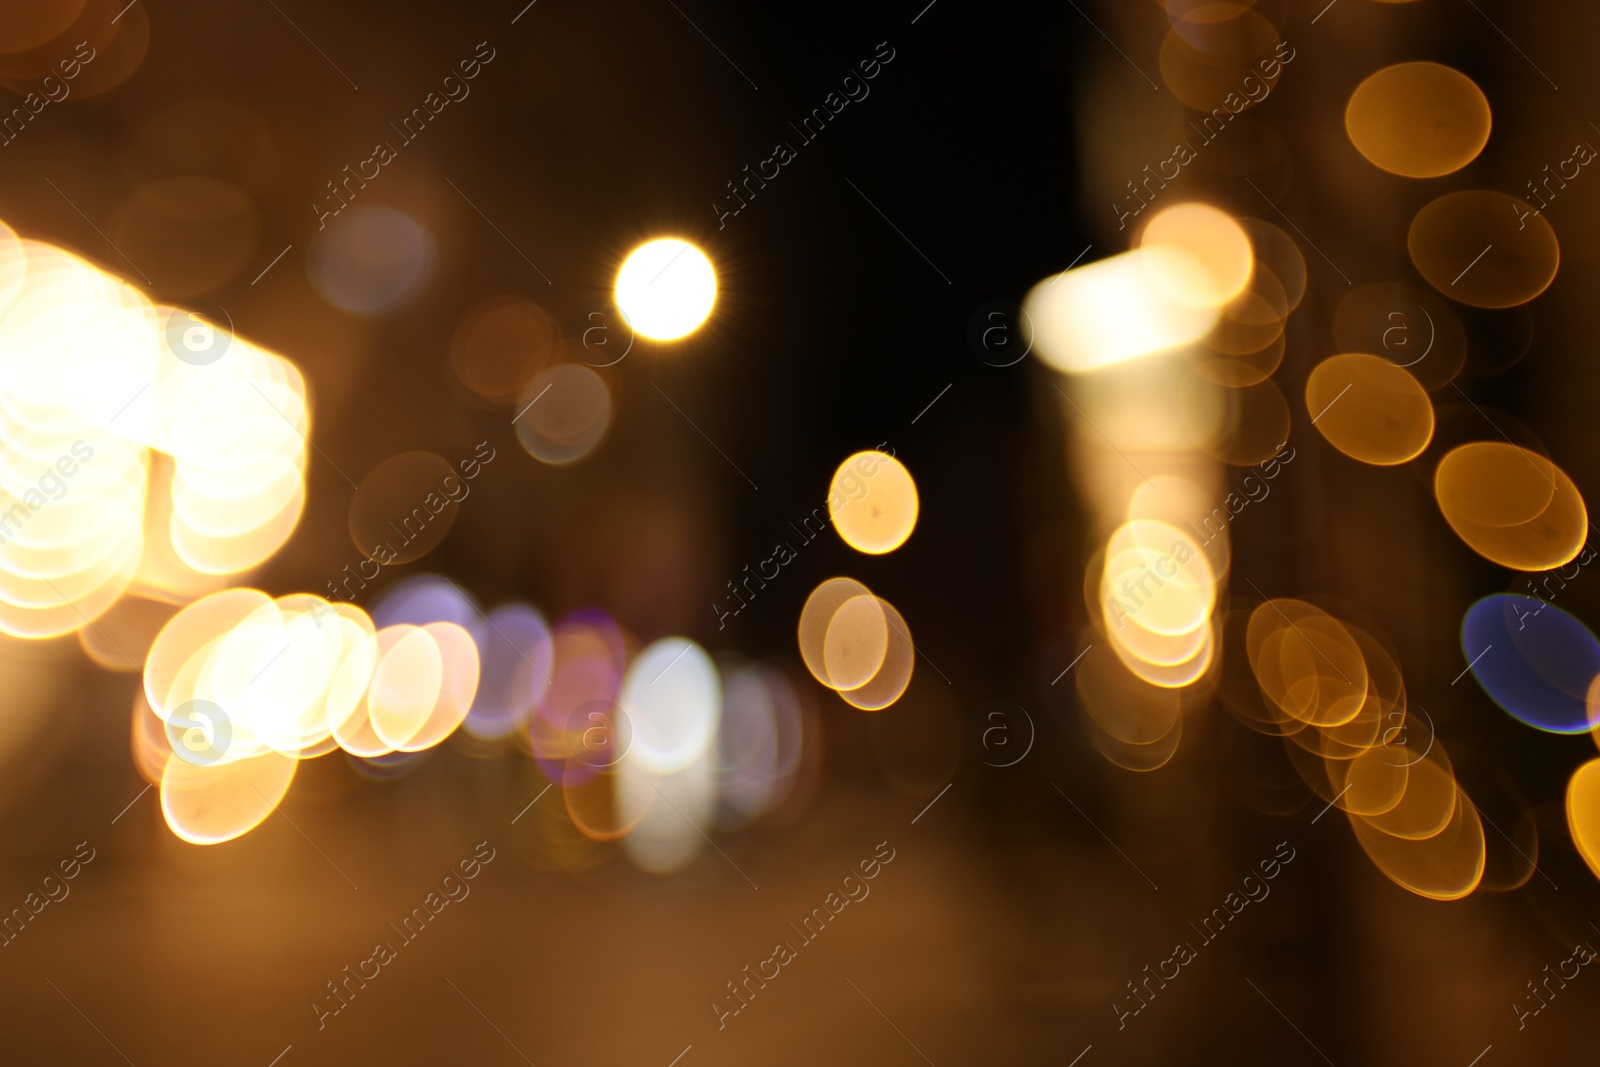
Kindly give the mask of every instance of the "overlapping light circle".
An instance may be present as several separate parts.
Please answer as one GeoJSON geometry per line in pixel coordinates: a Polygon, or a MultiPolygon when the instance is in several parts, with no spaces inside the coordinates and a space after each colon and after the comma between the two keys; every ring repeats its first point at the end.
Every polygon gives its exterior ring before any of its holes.
{"type": "Polygon", "coordinates": [[[70,254],[0,228],[0,372],[8,386],[0,395],[0,591],[0,630],[13,636],[46,637],[78,630],[104,612],[131,586],[167,591],[190,580],[239,573],[264,561],[288,539],[304,507],[309,415],[304,381],[294,366],[196,313],[155,306],[136,290],[70,254]]]}
{"type": "Polygon", "coordinates": [[[378,631],[362,609],[303,593],[273,599],[253,589],[236,588],[199,599],[178,612],[156,636],[145,664],[144,697],[150,712],[165,724],[173,752],[163,777],[163,804],[175,833],[208,844],[246,833],[263,815],[255,804],[236,805],[228,798],[244,795],[240,785],[279,765],[272,757],[291,762],[342,747],[353,755],[371,759],[392,752],[418,752],[442,742],[463,721],[475,695],[479,672],[478,650],[470,634],[454,623],[398,624],[378,631]],[[233,824],[224,825],[216,814],[206,815],[204,829],[195,829],[185,811],[197,817],[207,805],[237,812],[233,824]],[[166,791],[179,791],[187,800],[167,802],[166,791]],[[247,765],[255,770],[224,773],[231,765],[247,765]]]}
{"type": "Polygon", "coordinates": [[[1508,442],[1482,441],[1459,446],[1444,456],[1435,471],[1434,492],[1441,511],[1452,529],[1470,548],[1497,564],[1524,571],[1541,571],[1565,565],[1580,553],[1589,528],[1586,505],[1571,478],[1548,458],[1508,442]]]}
{"type": "Polygon", "coordinates": [[[798,640],[804,663],[815,679],[839,694],[843,700],[862,710],[875,711],[889,707],[904,694],[913,674],[915,650],[905,619],[891,604],[873,594],[865,585],[851,578],[836,577],[817,585],[804,605],[798,627],[798,640]]]}
{"type": "Polygon", "coordinates": [[[1280,739],[1296,773],[1325,806],[1343,810],[1367,858],[1390,880],[1418,895],[1437,900],[1456,900],[1476,890],[1484,877],[1488,845],[1477,809],[1459,781],[1426,713],[1409,706],[1404,681],[1394,655],[1373,635],[1307,601],[1275,598],[1254,607],[1245,623],[1243,611],[1230,616],[1229,633],[1242,637],[1257,688],[1253,702],[1237,690],[1225,694],[1224,704],[1248,728],[1280,739]]]}
{"type": "Polygon", "coordinates": [[[1098,587],[1099,620],[1113,651],[1129,671],[1151,685],[1176,689],[1191,684],[1207,671],[1216,650],[1211,616],[1217,600],[1218,579],[1209,557],[1189,531],[1157,519],[1137,518],[1121,524],[1106,541],[1098,587]]]}

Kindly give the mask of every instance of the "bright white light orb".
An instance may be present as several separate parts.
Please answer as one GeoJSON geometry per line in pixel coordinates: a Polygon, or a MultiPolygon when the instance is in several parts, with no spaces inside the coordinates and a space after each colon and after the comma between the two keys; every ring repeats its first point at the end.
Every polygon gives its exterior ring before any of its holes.
{"type": "Polygon", "coordinates": [[[619,311],[635,332],[653,340],[664,341],[676,340],[694,331],[707,319],[715,303],[717,291],[716,274],[708,258],[694,245],[677,238],[662,238],[645,243],[629,254],[618,273],[614,294],[619,311]]]}

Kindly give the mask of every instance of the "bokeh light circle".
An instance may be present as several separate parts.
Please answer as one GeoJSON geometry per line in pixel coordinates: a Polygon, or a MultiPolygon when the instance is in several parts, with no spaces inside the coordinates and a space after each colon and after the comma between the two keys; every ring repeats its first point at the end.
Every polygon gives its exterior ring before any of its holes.
{"type": "Polygon", "coordinates": [[[169,758],[160,781],[160,799],[163,816],[172,832],[187,843],[202,845],[218,844],[244,835],[267,818],[286,794],[299,763],[297,759],[269,751],[253,758],[211,766],[196,766],[175,757],[169,758]]]}
{"type": "Polygon", "coordinates": [[[346,311],[366,315],[377,315],[398,307],[420,291],[430,279],[437,259],[434,238],[408,215],[389,207],[356,205],[326,226],[314,239],[308,254],[308,271],[313,288],[330,303],[346,311]]]}
{"type": "Polygon", "coordinates": [[[1500,565],[1526,571],[1541,571],[1566,564],[1580,553],[1588,531],[1587,509],[1574,483],[1558,466],[1537,453],[1505,442],[1486,441],[1464,444],[1443,457],[1435,473],[1434,491],[1440,510],[1456,534],[1474,551],[1500,565]]]}
{"type": "Polygon", "coordinates": [[[906,691],[911,681],[916,653],[906,621],[893,605],[873,596],[877,611],[883,617],[886,640],[882,657],[867,680],[859,686],[839,690],[839,696],[847,703],[863,711],[880,711],[895,703],[906,691]]]}
{"type": "Polygon", "coordinates": [[[915,483],[906,467],[895,457],[876,451],[864,451],[853,455],[840,464],[830,483],[828,501],[830,516],[839,535],[850,547],[867,554],[879,555],[893,551],[905,542],[914,530],[920,510],[920,501],[915,483]]]}
{"type": "Polygon", "coordinates": [[[414,561],[437,547],[448,534],[459,514],[458,502],[470,490],[447,461],[431,451],[414,451],[397,454],[377,465],[362,480],[350,504],[349,529],[353,542],[364,555],[384,565],[414,561]]]}
{"type": "Polygon", "coordinates": [[[1386,466],[1404,463],[1421,454],[1432,438],[1435,424],[1433,406],[1424,388],[1404,369],[1378,356],[1356,352],[1329,357],[1314,368],[1306,384],[1306,404],[1317,430],[1339,451],[1363,463],[1386,466]]]}
{"type": "Polygon", "coordinates": [[[1367,77],[1352,93],[1345,112],[1345,128],[1352,142],[1364,157],[1383,170],[1409,178],[1434,178],[1457,171],[1476,158],[1488,141],[1492,122],[1488,100],[1472,79],[1449,67],[1429,62],[1406,62],[1384,68],[1367,77]]]}
{"type": "Polygon", "coordinates": [[[1454,301],[1485,308],[1503,308],[1524,304],[1541,294],[1554,280],[1560,261],[1559,243],[1549,223],[1522,200],[1501,192],[1486,190],[1463,190],[1439,197],[1418,211],[1407,234],[1407,246],[1414,265],[1431,286],[1454,301]]]}
{"type": "MultiPolygon", "coordinates": [[[[814,589],[803,606],[797,630],[797,637],[803,661],[807,669],[818,682],[832,689],[839,689],[845,683],[834,679],[829,666],[829,640],[834,631],[834,620],[846,604],[858,600],[872,602],[876,600],[864,584],[849,578],[838,577],[825,580],[814,589]]],[[[836,636],[833,659],[840,655],[836,636]]],[[[881,638],[886,646],[886,633],[881,638]]],[[[849,683],[859,684],[864,678],[849,683]]],[[[862,617],[867,618],[871,613],[865,613],[862,617]]]]}
{"type": "Polygon", "coordinates": [[[883,666],[890,648],[891,630],[883,602],[868,594],[848,598],[831,616],[823,641],[823,666],[833,687],[840,690],[857,689],[867,684],[883,666]]]}
{"type": "Polygon", "coordinates": [[[1144,268],[1153,285],[1167,297],[1187,307],[1221,307],[1240,295],[1252,279],[1254,256],[1250,237],[1231,215],[1206,203],[1192,202],[1166,208],[1153,217],[1142,233],[1139,246],[1145,253],[1144,268]]]}
{"type": "Polygon", "coordinates": [[[519,412],[514,421],[514,428],[520,443],[529,454],[545,463],[558,466],[577,462],[591,453],[604,439],[612,419],[612,398],[605,380],[587,365],[567,362],[546,368],[527,383],[518,399],[519,412]]]}
{"type": "MultiPolygon", "coordinates": [[[[668,775],[685,770],[706,755],[713,742],[721,715],[721,683],[714,664],[701,646],[683,637],[668,637],[646,646],[629,666],[617,701],[631,726],[631,744],[625,753],[630,761],[651,774],[668,775]]],[[[613,736],[620,742],[620,731],[614,731],[613,736]]]]}
{"type": "Polygon", "coordinates": [[[481,675],[478,691],[463,728],[485,741],[508,736],[524,725],[548,691],[553,670],[553,643],[550,629],[542,614],[526,604],[514,603],[494,608],[476,634],[480,644],[481,675]]]}
{"type": "Polygon", "coordinates": [[[451,342],[451,364],[461,382],[478,395],[492,402],[510,404],[528,380],[549,358],[557,343],[559,332],[553,319],[542,307],[522,297],[504,296],[484,301],[469,312],[457,327],[451,342]]]}
{"type": "Polygon", "coordinates": [[[661,238],[641,245],[628,255],[618,273],[614,293],[617,308],[637,334],[659,341],[676,340],[694,331],[706,320],[713,308],[717,295],[717,277],[711,263],[701,250],[689,242],[676,238],[661,238]]]}

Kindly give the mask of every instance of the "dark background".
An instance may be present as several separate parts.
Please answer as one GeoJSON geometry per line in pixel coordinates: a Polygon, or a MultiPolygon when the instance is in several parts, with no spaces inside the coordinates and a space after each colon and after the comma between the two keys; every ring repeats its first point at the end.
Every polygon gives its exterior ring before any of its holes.
{"type": "MultiPolygon", "coordinates": [[[[310,380],[315,414],[308,511],[292,541],[251,581],[270,592],[317,591],[355,556],[345,529],[354,480],[393,453],[428,448],[454,461],[486,438],[498,450],[440,549],[381,580],[435,569],[492,605],[524,598],[552,617],[598,603],[646,641],[669,633],[793,665],[795,619],[817,581],[848,572],[901,608],[923,654],[905,700],[869,717],[810,683],[821,762],[793,803],[668,877],[649,876],[570,830],[555,792],[511,823],[546,783],[525,756],[446,745],[405,777],[371,782],[339,754],[305,764],[280,814],[234,843],[198,849],[171,836],[133,768],[126,739],[137,677],[91,667],[72,640],[4,647],[17,722],[0,754],[0,907],[10,908],[83,839],[97,857],[0,957],[0,1061],[19,1064],[410,1063],[642,1063],[808,1063],[1376,1063],[1483,1064],[1588,1062],[1600,979],[1583,975],[1520,1034],[1509,1006],[1600,912],[1594,879],[1561,839],[1564,778],[1590,743],[1523,730],[1462,682],[1455,627],[1467,602],[1510,581],[1454,542],[1427,496],[1427,476],[1360,468],[1305,439],[1297,477],[1236,532],[1235,567],[1275,596],[1325,591],[1361,605],[1396,639],[1415,697],[1436,711],[1446,737],[1498,763],[1545,821],[1540,873],[1522,890],[1436,905],[1391,885],[1290,774],[1275,806],[1259,800],[1288,767],[1223,713],[1197,707],[1175,762],[1150,776],[1114,769],[1085,742],[1058,674],[1077,651],[1086,529],[1067,470],[1066,420],[1042,365],[988,366],[967,342],[969,319],[987,300],[1013,300],[1093,244],[1092,259],[1124,249],[1079,154],[1085,119],[1143,138],[1137,80],[1096,26],[1152,75],[1162,11],[1150,0],[1106,4],[756,5],[540,0],[511,25],[521,6],[155,2],[149,55],[116,91],[52,107],[0,156],[0,218],[129,276],[98,230],[141,180],[201,172],[249,188],[263,213],[258,252],[212,299],[245,335],[294,359],[310,380]],[[707,327],[677,346],[643,344],[607,374],[617,406],[610,438],[583,464],[549,469],[520,451],[507,419],[456,384],[447,355],[455,325],[485,297],[522,294],[580,333],[633,245],[668,232],[696,240],[716,265],[722,292],[707,327]],[[361,197],[412,213],[439,241],[436,274],[417,300],[380,320],[359,319],[325,304],[306,281],[316,195],[485,39],[497,57],[361,197]],[[886,441],[918,479],[922,519],[902,550],[874,559],[820,537],[721,632],[709,605],[821,501],[837,462],[886,441]],[[897,852],[862,900],[720,1032],[707,1004],[884,840],[897,852]],[[1110,1004],[1282,841],[1297,851],[1272,891],[1121,1032],[1110,1004]],[[497,856],[458,903],[319,1033],[309,1004],[484,839],[497,856]],[[250,120],[152,161],[140,138],[174,103],[197,99],[235,104],[250,120]],[[966,736],[980,706],[1000,698],[1026,707],[1039,738],[1016,767],[985,766],[966,736]],[[897,54],[813,144],[799,147],[789,129],[883,40],[897,54]],[[720,231],[711,204],[782,139],[799,157],[720,231]]],[[[1409,278],[1402,241],[1410,191],[1361,186],[1336,120],[1351,83],[1380,64],[1418,55],[1458,64],[1490,92],[1499,129],[1534,128],[1549,89],[1470,5],[1342,2],[1309,25],[1321,4],[1296,5],[1285,35],[1302,49],[1269,113],[1296,150],[1283,205],[1346,273],[1409,278]]],[[[1535,426],[1581,487],[1594,484],[1583,318],[1594,265],[1575,255],[1526,327],[1482,322],[1485,354],[1528,351],[1512,374],[1462,383],[1476,398],[1535,426]]],[[[1593,32],[1592,12],[1554,3],[1484,8],[1556,75],[1564,108],[1595,98],[1576,34],[1593,32]]],[[[1291,397],[1322,353],[1340,279],[1307,248],[1313,282],[1280,378],[1291,397]]],[[[1555,155],[1504,160],[1498,142],[1461,182],[1515,190],[1555,155]]],[[[1578,226],[1600,201],[1600,178],[1562,204],[1578,226]]],[[[1197,186],[1233,209],[1271,215],[1242,192],[1197,186]]]]}

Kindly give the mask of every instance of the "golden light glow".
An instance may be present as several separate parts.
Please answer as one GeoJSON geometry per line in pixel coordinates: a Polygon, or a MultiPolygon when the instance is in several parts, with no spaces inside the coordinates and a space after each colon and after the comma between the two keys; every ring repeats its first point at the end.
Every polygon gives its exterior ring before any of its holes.
{"type": "Polygon", "coordinates": [[[711,313],[717,297],[717,277],[711,263],[701,250],[689,242],[676,238],[661,238],[642,244],[628,255],[618,273],[614,291],[616,307],[637,334],[659,341],[677,340],[695,331],[711,313]]]}
{"type": "MultiPolygon", "coordinates": [[[[1065,271],[1039,283],[1026,296],[1023,307],[1034,327],[1034,353],[1052,368],[1067,373],[1085,373],[1193,343],[1206,336],[1218,320],[1217,308],[1198,307],[1175,300],[1157,286],[1146,267],[1144,250],[1136,250],[1065,271]]],[[[1183,267],[1176,264],[1168,273],[1182,277],[1183,267]]],[[[1162,252],[1170,258],[1178,253],[1162,252]]]]}
{"type": "Polygon", "coordinates": [[[1457,171],[1475,159],[1487,143],[1492,123],[1488,99],[1473,81],[1453,68],[1430,62],[1406,62],[1384,68],[1366,78],[1351,95],[1345,114],[1345,128],[1353,144],[1369,162],[1391,173],[1414,178],[1434,178],[1457,171]]]}
{"type": "Polygon", "coordinates": [[[1169,298],[1185,306],[1200,308],[1220,308],[1237,298],[1251,281],[1254,264],[1252,245],[1243,227],[1225,211],[1196,201],[1161,210],[1147,225],[1140,238],[1144,269],[1156,288],[1169,298]]]}
{"type": "Polygon", "coordinates": [[[1574,844],[1596,877],[1600,879],[1600,758],[1581,765],[1573,774],[1569,782],[1566,797],[1566,810],[1569,828],[1574,844]]]}
{"type": "Polygon", "coordinates": [[[890,706],[903,695],[910,683],[916,654],[905,619],[892,605],[871,593],[862,583],[846,578],[832,578],[821,583],[808,598],[801,615],[798,630],[799,645],[806,667],[820,683],[838,692],[845,701],[862,710],[876,711],[890,706]]]}
{"type": "Polygon", "coordinates": [[[1482,884],[1488,858],[1487,844],[1475,806],[1458,781],[1443,747],[1435,744],[1431,721],[1419,721],[1407,707],[1404,681],[1392,652],[1373,635],[1302,600],[1277,599],[1256,606],[1245,624],[1242,610],[1228,614],[1229,640],[1243,643],[1258,686],[1256,694],[1245,693],[1238,675],[1224,670],[1220,694],[1226,707],[1251,730],[1280,737],[1295,773],[1328,806],[1343,809],[1367,857],[1391,882],[1429,899],[1450,900],[1466,896],[1482,884]]]}
{"type": "Polygon", "coordinates": [[[1456,785],[1450,768],[1441,755],[1431,754],[1409,768],[1407,785],[1400,802],[1382,813],[1366,817],[1369,825],[1391,836],[1412,840],[1425,840],[1441,832],[1449,823],[1454,813],[1456,801],[1456,785]]]}
{"type": "Polygon", "coordinates": [[[481,665],[473,636],[453,622],[390,626],[379,632],[361,608],[303,593],[271,599],[256,590],[237,588],[206,596],[177,612],[156,635],[145,663],[144,691],[137,707],[152,724],[134,728],[134,752],[141,765],[167,759],[161,774],[164,810],[173,831],[186,840],[210,844],[245,832],[266,816],[287,787],[293,763],[341,748],[367,759],[398,751],[416,752],[439,745],[462,723],[475,698],[481,665]],[[243,786],[254,784],[271,798],[264,808],[250,800],[243,786]]]}
{"type": "Polygon", "coordinates": [[[1357,840],[1375,866],[1395,883],[1423,897],[1438,900],[1454,900],[1467,896],[1480,884],[1485,870],[1486,844],[1483,827],[1476,809],[1463,790],[1452,785],[1449,804],[1440,804],[1447,812],[1445,824],[1435,833],[1420,839],[1385,833],[1376,824],[1377,820],[1350,815],[1350,821],[1357,840]]]}
{"type": "Polygon", "coordinates": [[[905,542],[914,530],[919,515],[920,503],[915,483],[906,467],[895,457],[876,451],[863,451],[850,456],[837,469],[829,486],[828,507],[834,527],[846,544],[860,552],[877,555],[893,551],[905,542]]]}
{"type": "Polygon", "coordinates": [[[1147,684],[1169,689],[1191,685],[1209,669],[1216,649],[1211,617],[1217,598],[1218,579],[1208,556],[1186,530],[1156,519],[1134,519],[1119,526],[1107,541],[1101,567],[1096,607],[1107,641],[1126,669],[1147,684]]]}
{"type": "MultiPolygon", "coordinates": [[[[0,599],[0,633],[35,639],[71,633],[92,661],[110,670],[143,669],[127,734],[135,769],[159,790],[161,813],[173,835],[190,844],[215,844],[237,838],[264,822],[285,797],[301,761],[345,750],[363,775],[397,773],[456,733],[478,700],[482,646],[472,618],[378,627],[363,609],[304,592],[275,597],[233,582],[282,548],[306,507],[311,418],[306,379],[294,365],[195,311],[155,305],[139,291],[73,255],[0,227],[0,599]]],[[[632,655],[637,641],[604,617],[571,630],[583,636],[537,658],[576,679],[567,689],[623,696],[639,734],[618,768],[560,767],[574,756],[568,744],[537,751],[561,776],[571,845],[626,836],[625,852],[646,870],[672,871],[694,856],[725,798],[746,822],[777,805],[800,774],[816,719],[775,669],[741,667],[761,699],[743,704],[736,733],[722,739],[722,673],[698,644],[671,637],[632,655]]],[[[480,309],[460,331],[452,355],[460,381],[485,401],[520,403],[516,430],[530,452],[551,463],[572,462],[602,440],[613,414],[609,379],[578,363],[543,364],[558,339],[548,314],[523,302],[480,309]]],[[[111,226],[159,265],[171,294],[202,292],[237,272],[255,238],[250,197],[209,177],[143,186],[111,226]],[[171,223],[181,232],[195,202],[219,215],[216,241],[198,258],[155,244],[171,223]]],[[[893,606],[848,581],[803,628],[809,666],[832,678],[843,699],[863,711],[889,707],[907,691],[916,658],[907,622],[893,606]]],[[[663,340],[685,336],[703,323],[716,303],[716,275],[701,250],[668,239],[640,247],[618,271],[616,301],[636,333],[663,340]]],[[[893,456],[865,452],[851,461],[873,460],[865,497],[841,474],[834,520],[849,543],[867,554],[893,551],[917,525],[917,486],[893,456]]],[[[447,471],[432,453],[407,453],[359,487],[350,519],[359,547],[376,549],[401,502],[422,500],[447,471]]],[[[0,731],[0,753],[7,752],[46,690],[25,667],[14,666],[17,714],[0,731]]],[[[531,716],[556,685],[531,686],[535,667],[519,644],[511,649],[530,669],[496,681],[531,716]]],[[[416,558],[449,530],[449,520],[429,524],[433,538],[382,563],[416,558]]],[[[125,25],[146,26],[136,10],[125,25]]],[[[109,57],[94,69],[116,73],[109,57]]]]}
{"type": "Polygon", "coordinates": [[[272,751],[263,755],[218,766],[194,766],[174,756],[169,757],[160,785],[161,810],[169,828],[182,840],[199,845],[218,844],[244,835],[266,819],[288,791],[299,762],[272,751]]]}
{"type": "Polygon", "coordinates": [[[1409,780],[1409,765],[1402,760],[1392,758],[1379,747],[1370,747],[1349,761],[1341,783],[1334,781],[1334,785],[1348,788],[1342,799],[1342,808],[1353,815],[1374,816],[1389,812],[1397,806],[1406,792],[1409,780]]]}
{"type": "Polygon", "coordinates": [[[1262,603],[1252,614],[1247,633],[1247,652],[1264,696],[1290,717],[1323,729],[1348,723],[1360,713],[1367,699],[1368,674],[1359,643],[1342,623],[1313,605],[1297,600],[1279,599],[1262,603]]]}
{"type": "Polygon", "coordinates": [[[170,619],[157,635],[146,659],[143,682],[146,697],[153,712],[164,721],[170,717],[171,698],[186,670],[206,652],[214,641],[273,601],[266,594],[254,589],[236,588],[204,597],[187,606],[170,619]]]}
{"type": "Polygon", "coordinates": [[[468,632],[459,625],[449,622],[432,622],[421,628],[432,640],[440,655],[441,675],[437,696],[424,721],[415,733],[395,746],[398,752],[419,752],[440,744],[456,730],[464,720],[476,694],[481,668],[477,646],[468,632]]]}
{"type": "Polygon", "coordinates": [[[1406,370],[1379,356],[1355,353],[1332,356],[1317,365],[1309,377],[1306,388],[1306,405],[1318,431],[1336,448],[1357,461],[1377,465],[1396,465],[1414,459],[1425,450],[1434,432],[1434,413],[1432,403],[1423,387],[1406,370]]]}
{"type": "Polygon", "coordinates": [[[904,694],[910,683],[914,667],[915,651],[905,620],[895,607],[880,598],[873,598],[885,621],[887,632],[887,647],[880,664],[869,679],[859,687],[839,690],[840,698],[860,710],[875,711],[889,707],[904,694]]]}
{"type": "Polygon", "coordinates": [[[829,622],[823,644],[823,663],[835,689],[854,689],[866,684],[883,664],[889,648],[889,622],[876,597],[868,594],[851,597],[838,607],[829,622]]]}
{"type": "Polygon", "coordinates": [[[1441,511],[1453,530],[1471,548],[1489,560],[1517,570],[1540,571],[1564,565],[1577,556],[1584,543],[1588,527],[1587,510],[1578,489],[1565,472],[1540,454],[1508,443],[1487,441],[1460,445],[1441,460],[1435,474],[1434,492],[1441,511]]]}
{"type": "MultiPolygon", "coordinates": [[[[1140,483],[1131,495],[1124,518],[1129,522],[1143,519],[1156,520],[1177,528],[1207,515],[1224,494],[1222,480],[1211,471],[1203,475],[1197,470],[1187,474],[1155,475],[1140,483]]],[[[1201,521],[1200,526],[1208,537],[1199,544],[1220,587],[1230,567],[1228,525],[1207,526],[1201,521]]],[[[1089,568],[1091,573],[1100,573],[1102,566],[1089,568]]]]}
{"type": "Polygon", "coordinates": [[[1125,612],[1128,620],[1147,630],[1164,635],[1188,634],[1198,629],[1209,616],[1216,600],[1216,581],[1206,557],[1186,530],[1156,520],[1137,520],[1124,524],[1108,539],[1103,587],[1110,613],[1125,612]]]}
{"type": "Polygon", "coordinates": [[[0,631],[36,639],[79,630],[110,609],[131,585],[153,593],[191,596],[210,591],[207,577],[238,573],[263,561],[287,540],[303,508],[309,420],[304,381],[290,363],[231,334],[222,326],[180,309],[156,307],[138,291],[78,258],[0,227],[0,371],[7,383],[0,432],[0,631]]]}
{"type": "Polygon", "coordinates": [[[1553,282],[1561,257],[1554,229],[1528,202],[1494,190],[1464,190],[1439,197],[1418,211],[1408,232],[1407,244],[1413,263],[1428,283],[1448,298],[1478,307],[1503,308],[1526,303],[1541,294],[1553,282]]]}
{"type": "Polygon", "coordinates": [[[853,599],[872,596],[869,589],[854,579],[840,577],[829,579],[819,584],[809,596],[802,610],[798,626],[798,641],[803,661],[807,669],[818,682],[830,688],[839,688],[832,678],[826,658],[827,639],[834,617],[847,602],[853,599]]]}
{"type": "Polygon", "coordinates": [[[422,729],[440,698],[444,680],[444,664],[442,654],[431,633],[420,627],[398,625],[378,631],[380,658],[370,684],[368,718],[373,731],[390,749],[398,749],[422,729]]]}

